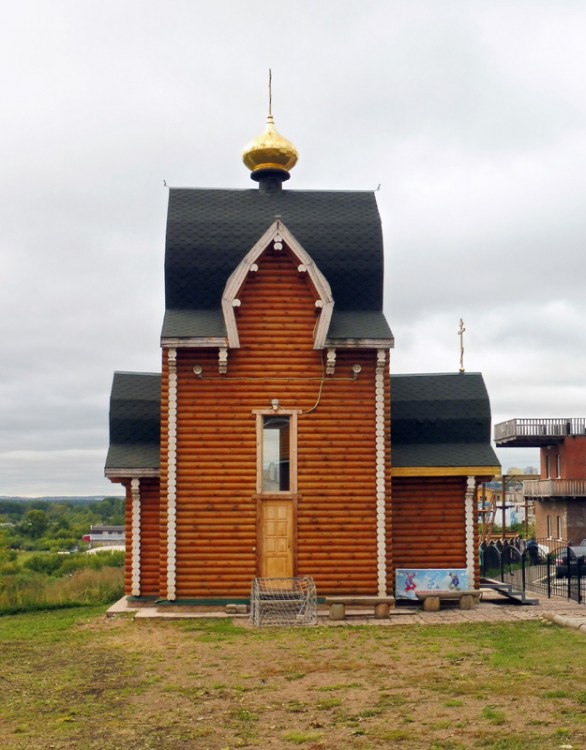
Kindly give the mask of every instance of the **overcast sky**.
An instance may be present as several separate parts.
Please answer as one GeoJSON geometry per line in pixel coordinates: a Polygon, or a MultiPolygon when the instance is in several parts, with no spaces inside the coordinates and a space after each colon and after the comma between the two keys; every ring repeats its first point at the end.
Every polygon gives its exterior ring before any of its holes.
{"type": "MultiPolygon", "coordinates": [[[[395,373],[457,371],[459,364],[458,323],[465,318],[465,370],[484,372],[495,422],[516,417],[586,416],[586,209],[586,4],[581,0],[288,0],[216,0],[212,3],[195,0],[22,0],[4,6],[0,31],[1,126],[0,131],[0,332],[3,354],[0,369],[0,495],[111,494],[121,491],[102,477],[108,441],[108,402],[113,370],[160,371],[159,338],[163,312],[163,258],[168,186],[250,188],[252,184],[240,158],[242,147],[265,128],[268,67],[273,68],[273,110],[278,130],[296,144],[301,157],[287,188],[373,190],[377,187],[386,247],[385,310],[397,341],[390,365],[395,373]]],[[[537,464],[536,450],[499,451],[504,467],[537,464]]]]}

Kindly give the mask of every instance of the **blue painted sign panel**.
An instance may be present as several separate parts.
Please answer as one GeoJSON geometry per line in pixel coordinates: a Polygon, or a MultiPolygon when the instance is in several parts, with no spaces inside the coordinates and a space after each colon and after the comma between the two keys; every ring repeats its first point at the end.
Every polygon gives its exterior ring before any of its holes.
{"type": "Polygon", "coordinates": [[[410,568],[396,570],[396,581],[395,598],[417,600],[416,593],[424,591],[459,591],[468,589],[468,573],[466,569],[425,569],[410,568]]]}

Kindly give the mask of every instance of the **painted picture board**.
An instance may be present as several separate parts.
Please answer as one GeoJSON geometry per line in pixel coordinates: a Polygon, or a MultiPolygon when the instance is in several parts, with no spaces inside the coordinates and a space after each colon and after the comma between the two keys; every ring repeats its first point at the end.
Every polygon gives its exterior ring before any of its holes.
{"type": "Polygon", "coordinates": [[[409,569],[396,569],[396,581],[395,598],[400,599],[408,599],[417,600],[416,593],[423,591],[456,591],[468,589],[468,573],[466,569],[425,569],[409,568],[409,569]]]}

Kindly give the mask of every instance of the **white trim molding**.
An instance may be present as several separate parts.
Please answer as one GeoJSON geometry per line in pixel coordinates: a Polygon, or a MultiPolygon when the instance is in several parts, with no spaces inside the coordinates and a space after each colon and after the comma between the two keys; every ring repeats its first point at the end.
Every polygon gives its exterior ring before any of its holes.
{"type": "Polygon", "coordinates": [[[466,566],[468,573],[469,588],[473,586],[474,578],[474,571],[476,555],[476,550],[474,540],[475,515],[475,507],[476,477],[470,474],[467,478],[465,501],[465,519],[466,553],[466,566]]]}
{"type": "Polygon", "coordinates": [[[104,473],[106,478],[116,481],[117,478],[132,479],[138,479],[148,477],[158,478],[160,475],[160,469],[156,468],[145,468],[141,469],[123,468],[107,468],[104,473]]]}
{"type": "Polygon", "coordinates": [[[130,486],[131,493],[132,519],[132,538],[131,561],[131,596],[140,596],[141,591],[140,586],[140,564],[141,556],[140,552],[141,548],[141,518],[140,485],[140,479],[132,478],[130,486]]]}
{"type": "Polygon", "coordinates": [[[222,308],[224,316],[229,346],[233,348],[240,348],[234,304],[249,272],[258,270],[257,260],[272,243],[274,249],[282,252],[284,244],[298,261],[299,265],[305,269],[319,298],[316,302],[321,302],[319,316],[314,333],[314,349],[324,349],[333,310],[334,302],[329,284],[313,260],[283,223],[277,219],[255,244],[229,277],[222,296],[222,308]]]}
{"type": "Polygon", "coordinates": [[[390,349],[394,348],[394,338],[327,338],[325,342],[325,347],[334,347],[338,349],[390,349]]]}
{"type": "Polygon", "coordinates": [[[174,348],[200,348],[223,347],[227,346],[228,342],[226,337],[189,337],[185,338],[171,337],[161,338],[161,347],[165,349],[174,348]]]}
{"type": "Polygon", "coordinates": [[[176,600],[176,498],[177,459],[177,349],[168,349],[168,434],[167,473],[167,600],[176,600]]]}
{"type": "Polygon", "coordinates": [[[384,378],[386,366],[386,352],[378,349],[375,378],[375,402],[376,452],[376,498],[377,520],[377,566],[378,596],[385,596],[387,591],[386,540],[386,451],[389,449],[385,427],[386,421],[384,378]]]}

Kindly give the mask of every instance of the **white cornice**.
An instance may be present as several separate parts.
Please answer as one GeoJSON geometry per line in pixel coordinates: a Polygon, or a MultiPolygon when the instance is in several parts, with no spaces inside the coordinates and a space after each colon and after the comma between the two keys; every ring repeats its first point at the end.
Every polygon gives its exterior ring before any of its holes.
{"type": "Polygon", "coordinates": [[[143,468],[139,469],[133,468],[114,468],[108,469],[105,469],[105,477],[109,479],[118,478],[124,479],[128,478],[131,479],[138,478],[136,479],[145,478],[156,478],[160,477],[160,469],[156,468],[143,468]]]}
{"type": "Polygon", "coordinates": [[[372,349],[389,349],[394,348],[394,338],[381,339],[375,338],[347,338],[343,339],[327,338],[324,344],[328,347],[332,347],[338,349],[355,349],[359,348],[372,349]]]}
{"type": "Polygon", "coordinates": [[[161,347],[165,349],[190,348],[201,348],[224,347],[229,343],[227,337],[190,337],[188,338],[161,338],[161,347]]]}

